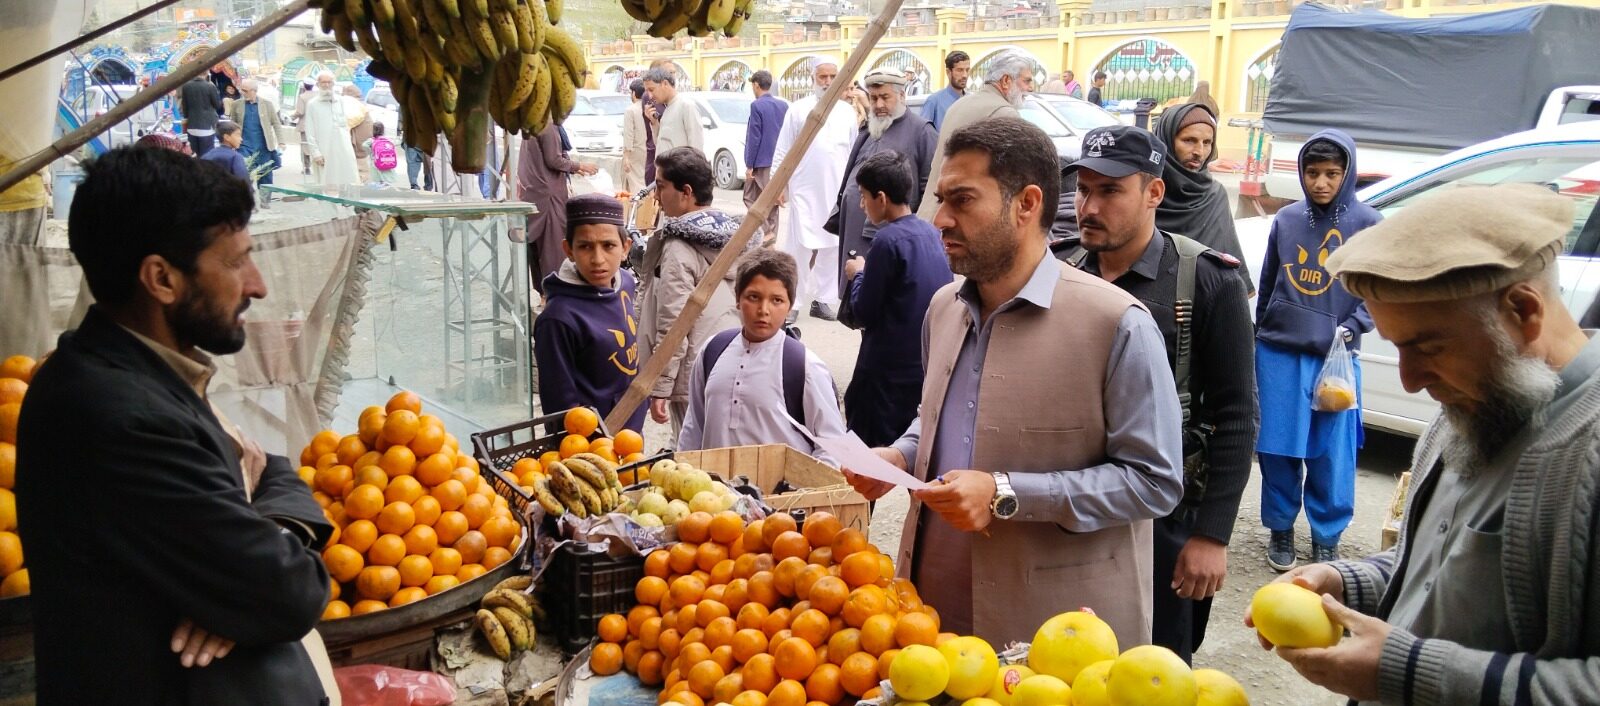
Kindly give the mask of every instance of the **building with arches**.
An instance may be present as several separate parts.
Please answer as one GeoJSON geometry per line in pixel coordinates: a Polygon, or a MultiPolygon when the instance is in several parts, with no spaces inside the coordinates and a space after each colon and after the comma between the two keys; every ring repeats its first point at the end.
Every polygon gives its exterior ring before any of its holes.
{"type": "Polygon", "coordinates": [[[933,92],[939,89],[934,84],[934,77],[927,64],[915,53],[902,49],[891,49],[881,53],[877,58],[869,63],[866,72],[887,69],[902,73],[910,72],[911,76],[907,86],[906,95],[920,95],[933,92]]]}
{"type": "Polygon", "coordinates": [[[1036,56],[1024,48],[1016,46],[1000,46],[989,50],[981,55],[973,55],[971,74],[969,88],[982,85],[994,59],[1005,53],[1018,53],[1032,61],[1035,86],[1040,87],[1044,85],[1050,74],[1036,56]]]}

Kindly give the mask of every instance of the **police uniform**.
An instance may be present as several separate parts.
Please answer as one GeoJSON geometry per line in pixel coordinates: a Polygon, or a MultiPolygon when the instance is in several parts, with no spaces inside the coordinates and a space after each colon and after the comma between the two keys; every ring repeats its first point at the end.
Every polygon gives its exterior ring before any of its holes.
{"type": "MultiPolygon", "coordinates": [[[[1189,358],[1191,398],[1185,448],[1186,457],[1197,447],[1191,442],[1195,435],[1209,432],[1203,449],[1208,468],[1202,477],[1187,479],[1184,499],[1171,515],[1155,521],[1153,643],[1168,647],[1188,661],[1202,641],[1212,599],[1196,601],[1179,598],[1171,584],[1178,556],[1189,537],[1199,535],[1228,545],[1242,495],[1249,478],[1258,425],[1254,359],[1254,333],[1245,286],[1238,273],[1240,261],[1225,253],[1207,249],[1196,259],[1189,358]]],[[[1160,328],[1168,353],[1168,363],[1176,369],[1180,330],[1177,305],[1180,255],[1173,235],[1157,230],[1140,258],[1112,283],[1144,302],[1160,328]]],[[[1099,276],[1098,255],[1083,252],[1076,236],[1051,245],[1058,258],[1099,276]]],[[[1143,155],[1152,149],[1130,133],[1137,128],[1111,128],[1118,140],[1106,143],[1102,159],[1118,159],[1124,149],[1143,155]]],[[[1097,171],[1113,167],[1086,159],[1072,165],[1097,171]]]]}

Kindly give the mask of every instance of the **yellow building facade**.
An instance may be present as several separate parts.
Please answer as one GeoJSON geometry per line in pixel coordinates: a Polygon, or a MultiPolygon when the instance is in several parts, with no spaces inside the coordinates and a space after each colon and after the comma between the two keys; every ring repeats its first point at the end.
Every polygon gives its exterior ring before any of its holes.
{"type": "MultiPolygon", "coordinates": [[[[967,52],[977,74],[985,60],[1003,50],[1019,50],[1034,58],[1049,75],[1069,68],[1085,86],[1098,69],[1111,75],[1105,92],[1108,99],[1150,97],[1162,100],[1189,95],[1200,81],[1207,81],[1225,122],[1233,118],[1258,118],[1265,104],[1268,82],[1294,0],[1210,0],[1210,4],[1108,12],[1092,10],[1088,2],[1065,0],[1060,19],[969,20],[965,9],[939,9],[936,24],[894,28],[875,45],[863,71],[888,66],[913,69],[929,93],[945,86],[942,58],[953,49],[967,52]]],[[[805,91],[810,63],[824,57],[843,62],[855,49],[869,22],[865,17],[842,18],[838,28],[803,35],[783,24],[761,25],[758,46],[733,40],[680,38],[672,42],[640,36],[631,41],[588,45],[591,67],[600,75],[637,71],[659,58],[674,61],[689,84],[698,88],[744,87],[742,78],[761,68],[773,72],[780,95],[805,91]]],[[[1387,0],[1387,13],[1418,18],[1474,14],[1529,6],[1526,2],[1483,3],[1479,0],[1387,0]]],[[[1222,155],[1242,160],[1248,139],[1243,128],[1224,128],[1218,136],[1222,155]]],[[[1574,0],[1568,4],[1600,6],[1600,0],[1574,0]]]]}

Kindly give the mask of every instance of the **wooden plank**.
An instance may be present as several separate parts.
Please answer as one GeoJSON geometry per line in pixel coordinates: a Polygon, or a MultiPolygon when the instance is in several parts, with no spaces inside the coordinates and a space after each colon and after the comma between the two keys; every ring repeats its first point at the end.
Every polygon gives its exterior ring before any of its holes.
{"type": "MultiPolygon", "coordinates": [[[[736,260],[740,258],[757,228],[764,222],[785,189],[800,160],[786,160],[776,171],[758,199],[750,208],[735,235],[723,248],[691,294],[675,322],[644,364],[626,393],[606,418],[608,428],[621,429],[645,398],[708,304],[710,298],[736,260]]],[[[850,86],[871,52],[898,14],[903,0],[887,0],[879,13],[868,25],[864,34],[807,120],[789,153],[804,156],[838,100],[850,86]]]]}

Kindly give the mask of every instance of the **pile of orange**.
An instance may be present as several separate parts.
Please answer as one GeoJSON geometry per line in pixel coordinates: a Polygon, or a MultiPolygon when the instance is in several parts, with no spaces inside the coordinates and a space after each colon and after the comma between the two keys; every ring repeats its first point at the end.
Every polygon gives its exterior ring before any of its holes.
{"type": "Polygon", "coordinates": [[[598,623],[599,640],[591,653],[590,668],[602,676],[626,669],[646,685],[663,687],[659,702],[697,706],[724,702],[738,706],[804,706],[811,703],[835,704],[877,696],[877,685],[900,649],[917,643],[932,646],[955,636],[939,632],[938,612],[922,603],[910,581],[894,578],[893,563],[854,528],[842,529],[838,519],[825,511],[812,514],[799,532],[792,517],[780,514],[746,524],[736,513],[691,513],[677,527],[681,542],[646,556],[644,576],[635,587],[638,604],[626,614],[605,615],[598,623]]]}
{"type": "MultiPolygon", "coordinates": [[[[552,463],[583,453],[593,453],[619,465],[631,464],[643,459],[643,437],[637,432],[625,429],[615,435],[592,438],[599,427],[599,417],[592,408],[576,407],[567,411],[563,419],[564,434],[557,449],[543,453],[539,457],[519,459],[508,472],[524,491],[531,494],[537,477],[552,463]]],[[[635,482],[635,472],[630,471],[619,474],[619,480],[624,486],[635,482]]],[[[638,480],[648,479],[648,471],[642,469],[638,480]]]]}
{"type": "Polygon", "coordinates": [[[31,587],[28,571],[24,566],[24,557],[20,538],[17,533],[17,517],[15,497],[13,493],[15,482],[17,427],[21,404],[37,365],[31,357],[17,355],[0,362],[0,579],[0,598],[30,594],[31,587]]]}
{"type": "Polygon", "coordinates": [[[421,401],[414,393],[400,392],[383,407],[371,406],[360,414],[357,433],[341,436],[329,429],[318,433],[302,452],[299,473],[336,528],[322,555],[334,580],[324,620],[370,613],[418,601],[476,578],[511,559],[521,540],[521,527],[506,499],[496,494],[491,484],[480,476],[479,465],[437,417],[422,413],[421,401]]]}

